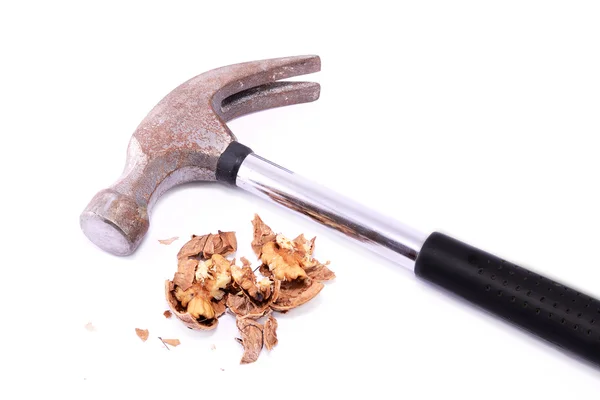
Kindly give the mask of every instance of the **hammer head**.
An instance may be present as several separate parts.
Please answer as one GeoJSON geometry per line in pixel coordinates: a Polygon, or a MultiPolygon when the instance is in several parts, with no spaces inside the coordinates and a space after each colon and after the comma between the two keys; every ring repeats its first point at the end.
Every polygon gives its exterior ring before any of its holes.
{"type": "Polygon", "coordinates": [[[320,71],[320,59],[316,56],[298,56],[294,57],[272,59],[236,64],[212,70],[197,76],[182,84],[161,100],[138,126],[129,143],[124,171],[114,184],[95,195],[80,216],[81,229],[90,240],[105,251],[122,256],[132,254],[139,245],[149,228],[149,216],[153,206],[161,195],[176,185],[193,181],[215,181],[218,158],[235,138],[225,122],[243,115],[271,108],[314,101],[319,98],[320,86],[315,82],[276,82],[289,77],[320,71]]]}

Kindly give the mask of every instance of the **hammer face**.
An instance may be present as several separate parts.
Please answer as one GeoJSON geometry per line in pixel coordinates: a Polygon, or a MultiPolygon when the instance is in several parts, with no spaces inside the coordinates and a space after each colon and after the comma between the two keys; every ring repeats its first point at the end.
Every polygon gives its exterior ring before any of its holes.
{"type": "Polygon", "coordinates": [[[103,250],[115,255],[124,256],[133,253],[148,230],[149,220],[144,208],[139,206],[132,198],[111,189],[107,189],[96,194],[82,214],[80,220],[81,227],[85,235],[95,244],[103,250]]]}
{"type": "Polygon", "coordinates": [[[192,181],[215,181],[217,165],[220,156],[236,138],[226,125],[227,121],[246,114],[272,108],[318,100],[320,87],[317,83],[295,82],[275,82],[290,77],[320,71],[320,59],[316,56],[300,56],[265,60],[232,65],[212,70],[197,76],[180,85],[160,101],[139,125],[130,140],[124,172],[115,183],[95,196],[80,216],[81,228],[90,240],[104,250],[116,255],[130,255],[139,245],[149,228],[149,216],[153,206],[161,195],[175,185],[192,181]]]}

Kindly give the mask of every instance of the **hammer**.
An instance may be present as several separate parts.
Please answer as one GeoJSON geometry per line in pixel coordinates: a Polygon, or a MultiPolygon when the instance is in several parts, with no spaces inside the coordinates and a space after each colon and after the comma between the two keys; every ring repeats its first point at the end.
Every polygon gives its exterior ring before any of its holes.
{"type": "Polygon", "coordinates": [[[600,366],[600,302],[592,297],[438,232],[425,234],[307,180],[288,170],[257,155],[249,148],[238,142],[225,123],[246,114],[272,108],[315,101],[319,98],[320,85],[312,82],[281,81],[286,78],[320,71],[319,56],[299,56],[248,62],[218,68],[194,77],[173,90],[155,106],[137,128],[129,143],[124,171],[112,186],[97,193],[81,214],[80,222],[83,232],[98,247],[114,255],[125,256],[134,252],[147,232],[152,208],[160,196],[174,186],[190,181],[216,181],[241,188],[258,196],[280,204],[344,234],[369,249],[414,272],[417,276],[462,298],[512,324],[520,327],[578,357],[600,366]]]}

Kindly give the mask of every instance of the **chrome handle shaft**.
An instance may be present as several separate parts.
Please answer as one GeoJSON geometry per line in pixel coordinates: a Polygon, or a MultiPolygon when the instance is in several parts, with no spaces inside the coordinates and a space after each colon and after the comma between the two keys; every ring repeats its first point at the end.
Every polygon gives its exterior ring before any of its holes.
{"type": "Polygon", "coordinates": [[[416,259],[428,235],[419,232],[401,223],[327,189],[265,159],[254,154],[250,154],[243,161],[237,174],[236,185],[249,192],[298,212],[353,239],[370,250],[393,261],[413,271],[416,259]]]}

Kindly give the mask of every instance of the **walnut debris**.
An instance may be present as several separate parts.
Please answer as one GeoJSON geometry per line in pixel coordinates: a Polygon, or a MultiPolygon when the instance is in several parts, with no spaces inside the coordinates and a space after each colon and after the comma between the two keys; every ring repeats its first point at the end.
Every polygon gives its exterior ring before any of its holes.
{"type": "Polygon", "coordinates": [[[172,316],[172,312],[169,310],[165,310],[163,314],[165,318],[170,319],[172,316]]]}
{"type": "Polygon", "coordinates": [[[159,239],[158,241],[160,244],[169,245],[173,243],[175,241],[179,239],[179,237],[175,236],[168,239],[159,239]]]}
{"type": "Polygon", "coordinates": [[[189,289],[192,285],[194,281],[196,268],[198,267],[199,261],[191,258],[185,258],[179,260],[178,266],[178,270],[175,275],[173,280],[174,284],[184,291],[189,289]]]}
{"type": "Polygon", "coordinates": [[[228,296],[223,296],[222,300],[211,299],[202,285],[198,284],[185,291],[177,287],[171,281],[165,281],[165,289],[167,301],[171,307],[172,313],[186,325],[189,329],[206,330],[215,329],[218,323],[218,317],[225,313],[226,308],[225,303],[228,296]]]}
{"type": "Polygon", "coordinates": [[[263,333],[264,339],[264,344],[266,348],[270,351],[278,343],[277,334],[276,332],[278,325],[277,321],[271,314],[264,325],[263,333]]]}
{"type": "Polygon", "coordinates": [[[230,261],[224,258],[223,254],[228,254],[237,248],[235,236],[232,232],[221,233],[217,235],[194,236],[190,242],[186,243],[178,255],[178,270],[175,274],[173,281],[165,281],[165,287],[166,297],[172,312],[191,329],[207,330],[216,328],[218,322],[218,317],[224,313],[226,308],[227,294],[225,290],[230,284],[231,280],[230,261]],[[201,257],[210,254],[208,259],[201,257]]]}
{"type": "Polygon", "coordinates": [[[323,283],[315,280],[307,281],[299,281],[283,282],[281,288],[279,298],[271,306],[272,310],[282,312],[290,310],[306,303],[318,295],[318,294],[324,287],[323,283]]]}
{"type": "Polygon", "coordinates": [[[237,327],[241,335],[241,339],[237,340],[243,345],[244,351],[241,361],[241,364],[246,364],[254,362],[258,359],[263,346],[263,325],[254,320],[246,318],[237,317],[236,322],[237,327]]]}
{"type": "Polygon", "coordinates": [[[226,305],[232,313],[237,316],[249,318],[254,319],[258,319],[264,316],[268,311],[269,304],[261,306],[255,304],[250,300],[243,294],[229,294],[226,305]]]}
{"type": "Polygon", "coordinates": [[[257,302],[261,302],[270,297],[272,293],[272,283],[268,278],[264,278],[259,282],[257,282],[256,276],[250,266],[251,266],[250,262],[246,259],[242,258],[243,267],[232,265],[231,269],[231,275],[235,284],[242,291],[251,299],[257,302]]]}
{"type": "Polygon", "coordinates": [[[254,230],[253,240],[251,244],[253,250],[258,258],[262,257],[261,256],[262,250],[263,245],[274,240],[276,235],[269,226],[268,227],[256,213],[252,222],[254,230]]]}
{"type": "Polygon", "coordinates": [[[231,271],[233,282],[233,292],[228,295],[227,306],[235,315],[240,316],[257,319],[265,315],[269,310],[270,305],[278,299],[281,283],[280,281],[272,281],[266,277],[257,282],[256,276],[251,268],[250,262],[246,259],[242,257],[242,267],[232,265],[231,271]]]}
{"type": "Polygon", "coordinates": [[[305,271],[300,265],[300,261],[296,255],[293,248],[291,249],[281,246],[275,242],[269,242],[263,245],[260,259],[264,265],[268,266],[275,280],[289,281],[299,279],[304,280],[308,277],[305,271]]]}
{"type": "Polygon", "coordinates": [[[144,342],[148,339],[149,335],[149,331],[146,329],[135,328],[135,331],[138,337],[144,342]]]}
{"type": "Polygon", "coordinates": [[[328,263],[324,265],[322,263],[317,266],[304,269],[307,273],[307,274],[310,279],[315,280],[321,282],[333,280],[335,277],[335,273],[329,269],[326,265],[330,264],[328,263]]]}
{"type": "Polygon", "coordinates": [[[191,239],[182,247],[177,256],[178,259],[189,257],[200,257],[206,259],[210,258],[214,254],[219,254],[223,256],[229,255],[237,250],[237,242],[234,232],[226,232],[218,231],[218,234],[209,234],[200,236],[192,235],[191,239]]]}
{"type": "Polygon", "coordinates": [[[181,344],[180,340],[178,339],[164,339],[160,337],[159,338],[163,344],[165,344],[169,345],[173,347],[176,347],[181,344]]]}
{"type": "Polygon", "coordinates": [[[293,240],[294,250],[299,253],[301,266],[306,272],[309,278],[319,281],[328,281],[335,278],[335,274],[327,266],[331,262],[327,261],[324,265],[313,257],[315,246],[315,242],[316,238],[314,238],[309,241],[302,234],[293,240]]]}
{"type": "MultiPolygon", "coordinates": [[[[328,268],[329,262],[323,264],[313,257],[316,237],[308,241],[302,234],[292,240],[280,233],[275,233],[256,213],[252,222],[254,235],[251,245],[259,263],[255,269],[245,257],[240,258],[241,265],[225,257],[237,252],[237,241],[234,232],[221,232],[199,236],[194,235],[177,253],[177,270],[172,280],[165,281],[165,293],[170,310],[164,313],[172,313],[190,329],[207,330],[217,328],[219,317],[228,310],[235,318],[241,338],[237,339],[245,349],[240,363],[245,364],[256,362],[264,346],[270,352],[278,343],[277,331],[278,323],[272,312],[286,312],[311,300],[324,288],[323,282],[335,279],[335,274],[328,268]]],[[[165,345],[170,343],[161,339],[165,345]]]]}
{"type": "MultiPolygon", "coordinates": [[[[323,264],[313,257],[316,237],[308,241],[302,234],[291,240],[281,234],[270,235],[271,241],[265,242],[261,249],[259,257],[262,263],[260,269],[261,273],[268,276],[277,281],[282,281],[279,296],[270,307],[275,311],[285,312],[306,303],[317,295],[325,287],[321,282],[335,279],[335,274],[326,266],[330,263],[323,264]]],[[[271,228],[266,225],[260,218],[255,217],[254,224],[255,235],[263,237],[262,232],[272,232],[271,228]]],[[[256,242],[258,237],[254,236],[256,242]]]]}

